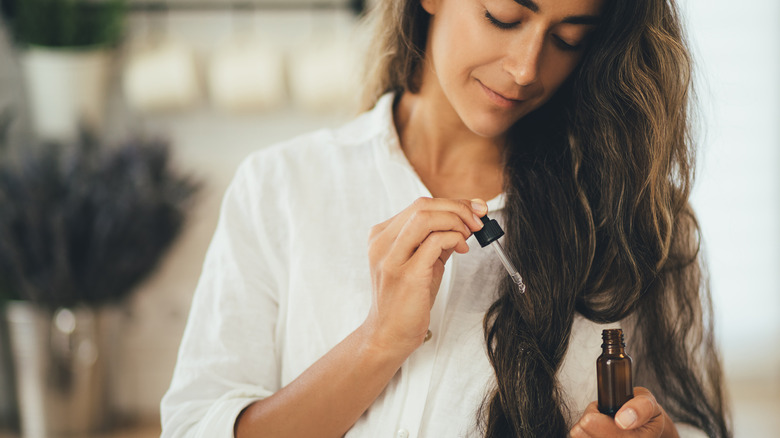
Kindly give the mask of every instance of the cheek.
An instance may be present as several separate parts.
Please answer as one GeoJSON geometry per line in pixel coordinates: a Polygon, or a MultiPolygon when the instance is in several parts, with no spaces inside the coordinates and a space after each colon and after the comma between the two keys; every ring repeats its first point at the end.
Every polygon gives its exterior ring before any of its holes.
{"type": "Polygon", "coordinates": [[[545,90],[545,94],[548,98],[557,91],[560,86],[566,81],[576,68],[580,60],[580,56],[571,56],[564,53],[550,59],[544,66],[540,74],[545,90]]]}
{"type": "Polygon", "coordinates": [[[468,79],[472,71],[480,65],[490,61],[490,48],[494,47],[489,37],[480,26],[480,22],[463,14],[452,14],[446,17],[441,17],[441,26],[432,26],[431,43],[432,55],[435,69],[441,81],[449,83],[456,81],[461,82],[468,79]]]}

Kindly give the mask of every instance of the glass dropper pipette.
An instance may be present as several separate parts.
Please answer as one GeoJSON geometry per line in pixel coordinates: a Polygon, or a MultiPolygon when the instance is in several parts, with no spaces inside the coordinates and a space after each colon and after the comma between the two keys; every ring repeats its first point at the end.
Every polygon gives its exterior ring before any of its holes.
{"type": "Polygon", "coordinates": [[[506,253],[498,240],[504,233],[497,221],[490,218],[486,215],[480,218],[484,225],[482,229],[474,233],[482,248],[489,245],[494,249],[513,281],[518,287],[521,294],[526,292],[526,287],[520,274],[508,257],[506,253]]]}

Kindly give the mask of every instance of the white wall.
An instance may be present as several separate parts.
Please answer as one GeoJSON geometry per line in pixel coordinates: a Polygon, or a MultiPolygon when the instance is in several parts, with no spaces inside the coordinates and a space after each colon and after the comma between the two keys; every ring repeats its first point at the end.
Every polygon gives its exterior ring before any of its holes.
{"type": "Polygon", "coordinates": [[[780,369],[780,27],[776,26],[780,15],[780,4],[775,0],[757,0],[740,4],[722,0],[686,0],[684,4],[698,69],[699,94],[702,105],[702,129],[698,179],[693,196],[703,230],[706,251],[709,257],[719,336],[722,344],[728,373],[734,379],[760,378],[780,392],[780,369]]]}

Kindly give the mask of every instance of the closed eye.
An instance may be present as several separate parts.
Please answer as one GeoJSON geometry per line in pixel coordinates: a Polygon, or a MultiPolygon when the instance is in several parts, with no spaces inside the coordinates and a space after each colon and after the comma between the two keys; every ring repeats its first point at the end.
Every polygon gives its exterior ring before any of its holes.
{"type": "Polygon", "coordinates": [[[517,26],[520,22],[513,22],[509,23],[500,21],[491,15],[489,11],[485,10],[485,18],[494,26],[500,29],[508,30],[513,28],[517,26]]]}
{"type": "Polygon", "coordinates": [[[561,38],[557,36],[553,36],[554,40],[556,44],[561,50],[568,51],[578,51],[582,49],[583,45],[582,43],[574,44],[570,44],[561,38]]]}

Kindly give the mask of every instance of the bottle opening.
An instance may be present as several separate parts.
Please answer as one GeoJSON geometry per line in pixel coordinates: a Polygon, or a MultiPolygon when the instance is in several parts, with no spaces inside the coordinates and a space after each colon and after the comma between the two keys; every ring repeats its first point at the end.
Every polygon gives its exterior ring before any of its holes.
{"type": "Polygon", "coordinates": [[[624,337],[622,329],[606,329],[602,331],[602,335],[603,343],[602,347],[607,346],[617,346],[615,345],[625,346],[624,341],[624,337]]]}

